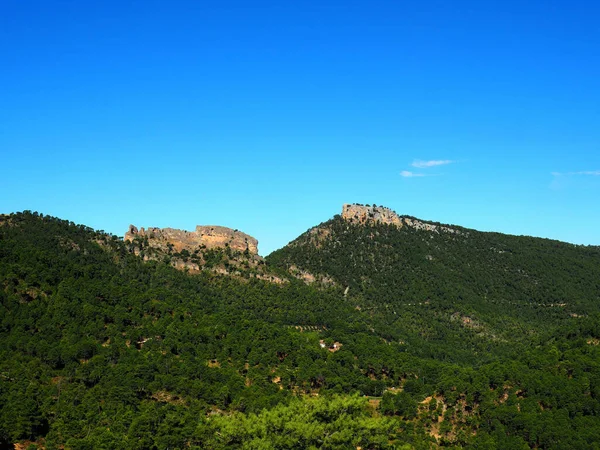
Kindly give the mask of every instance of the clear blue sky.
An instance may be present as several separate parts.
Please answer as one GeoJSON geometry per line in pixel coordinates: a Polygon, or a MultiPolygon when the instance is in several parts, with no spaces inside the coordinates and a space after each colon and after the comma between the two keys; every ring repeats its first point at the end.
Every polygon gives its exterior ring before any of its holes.
{"type": "Polygon", "coordinates": [[[100,2],[3,0],[0,4],[0,213],[35,210],[122,235],[129,224],[193,229],[196,224],[217,224],[239,229],[257,237],[262,255],[282,246],[302,232],[340,212],[343,202],[384,204],[402,214],[484,230],[548,237],[583,244],[600,244],[600,3],[596,1],[281,1],[104,1],[100,2]]]}

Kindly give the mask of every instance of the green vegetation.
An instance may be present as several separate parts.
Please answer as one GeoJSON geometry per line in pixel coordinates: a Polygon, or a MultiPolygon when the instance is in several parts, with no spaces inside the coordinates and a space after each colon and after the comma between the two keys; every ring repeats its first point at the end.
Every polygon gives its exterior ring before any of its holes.
{"type": "Polygon", "coordinates": [[[384,324],[390,341],[405,341],[408,348],[439,360],[475,363],[491,353],[492,358],[513,349],[516,340],[525,345],[537,344],[555,330],[572,323],[576,318],[598,312],[600,300],[600,250],[596,247],[583,247],[545,239],[511,236],[452,227],[453,232],[420,230],[407,226],[401,227],[379,224],[353,225],[338,216],[318,227],[319,233],[311,230],[268,258],[269,263],[284,268],[294,266],[319,276],[327,275],[336,281],[341,290],[348,287],[348,300],[384,324]]]}
{"type": "MultiPolygon", "coordinates": [[[[552,241],[460,230],[463,234],[437,233],[385,226],[353,226],[337,218],[320,226],[329,230],[316,241],[310,232],[267,259],[267,269],[290,282],[274,284],[251,277],[218,276],[206,270],[195,276],[176,270],[165,261],[142,262],[130,245],[113,236],[51,217],[28,212],[0,217],[0,449],[18,441],[49,449],[278,448],[433,448],[437,446],[488,448],[595,448],[600,441],[600,249],[579,247],[552,241]],[[331,277],[330,287],[312,287],[284,273],[292,265],[320,277],[331,277]]],[[[221,263],[227,252],[214,253],[221,263]]]]}
{"type": "MultiPolygon", "coordinates": [[[[295,399],[287,405],[279,405],[270,410],[264,410],[260,413],[247,415],[238,413],[231,416],[219,416],[207,419],[199,428],[203,434],[201,441],[208,448],[305,449],[312,448],[332,449],[347,448],[382,448],[409,449],[414,447],[404,439],[411,433],[403,433],[397,422],[388,418],[376,417],[369,408],[367,401],[356,396],[346,397],[337,396],[332,398],[302,399],[295,399]]],[[[432,439],[422,435],[418,447],[427,448],[432,439]]]]}

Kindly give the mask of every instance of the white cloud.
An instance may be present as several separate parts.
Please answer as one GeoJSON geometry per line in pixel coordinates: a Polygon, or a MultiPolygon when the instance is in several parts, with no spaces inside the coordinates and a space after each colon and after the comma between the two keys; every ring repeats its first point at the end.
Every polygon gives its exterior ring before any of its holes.
{"type": "Polygon", "coordinates": [[[403,170],[405,171],[401,171],[400,174],[403,177],[422,177],[426,174],[416,173],[409,171],[403,170]]]}
{"type": "Polygon", "coordinates": [[[444,165],[450,164],[454,162],[455,161],[449,160],[431,160],[427,161],[419,160],[415,160],[412,164],[413,167],[420,168],[426,168],[444,165]]]}

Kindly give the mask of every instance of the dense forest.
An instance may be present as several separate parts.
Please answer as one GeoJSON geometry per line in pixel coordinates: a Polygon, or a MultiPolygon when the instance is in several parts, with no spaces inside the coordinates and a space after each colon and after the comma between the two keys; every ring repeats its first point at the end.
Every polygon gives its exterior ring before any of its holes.
{"type": "Polygon", "coordinates": [[[94,449],[254,448],[258,449],[339,448],[455,448],[546,449],[599,448],[600,439],[600,249],[541,239],[479,232],[455,227],[456,232],[435,232],[379,224],[353,225],[336,216],[268,257],[265,269],[286,282],[273,283],[254,277],[220,275],[207,270],[194,275],[176,270],[165,260],[142,261],[133,245],[109,234],[38,213],[26,212],[0,216],[0,448],[94,449]],[[302,272],[318,280],[309,284],[293,275],[302,272]]]}

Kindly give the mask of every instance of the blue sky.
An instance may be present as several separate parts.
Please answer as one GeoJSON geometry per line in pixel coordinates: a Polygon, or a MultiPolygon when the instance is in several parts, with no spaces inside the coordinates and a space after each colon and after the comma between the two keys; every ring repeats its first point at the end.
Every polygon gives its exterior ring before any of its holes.
{"type": "Polygon", "coordinates": [[[283,246],[305,230],[339,213],[344,202],[375,203],[416,217],[480,229],[553,238],[581,244],[600,244],[600,12],[600,3],[592,1],[306,1],[302,2],[106,1],[101,2],[4,0],[0,5],[0,163],[0,213],[35,210],[122,235],[129,224],[193,229],[196,224],[216,224],[237,228],[258,238],[261,255],[283,246]]]}

